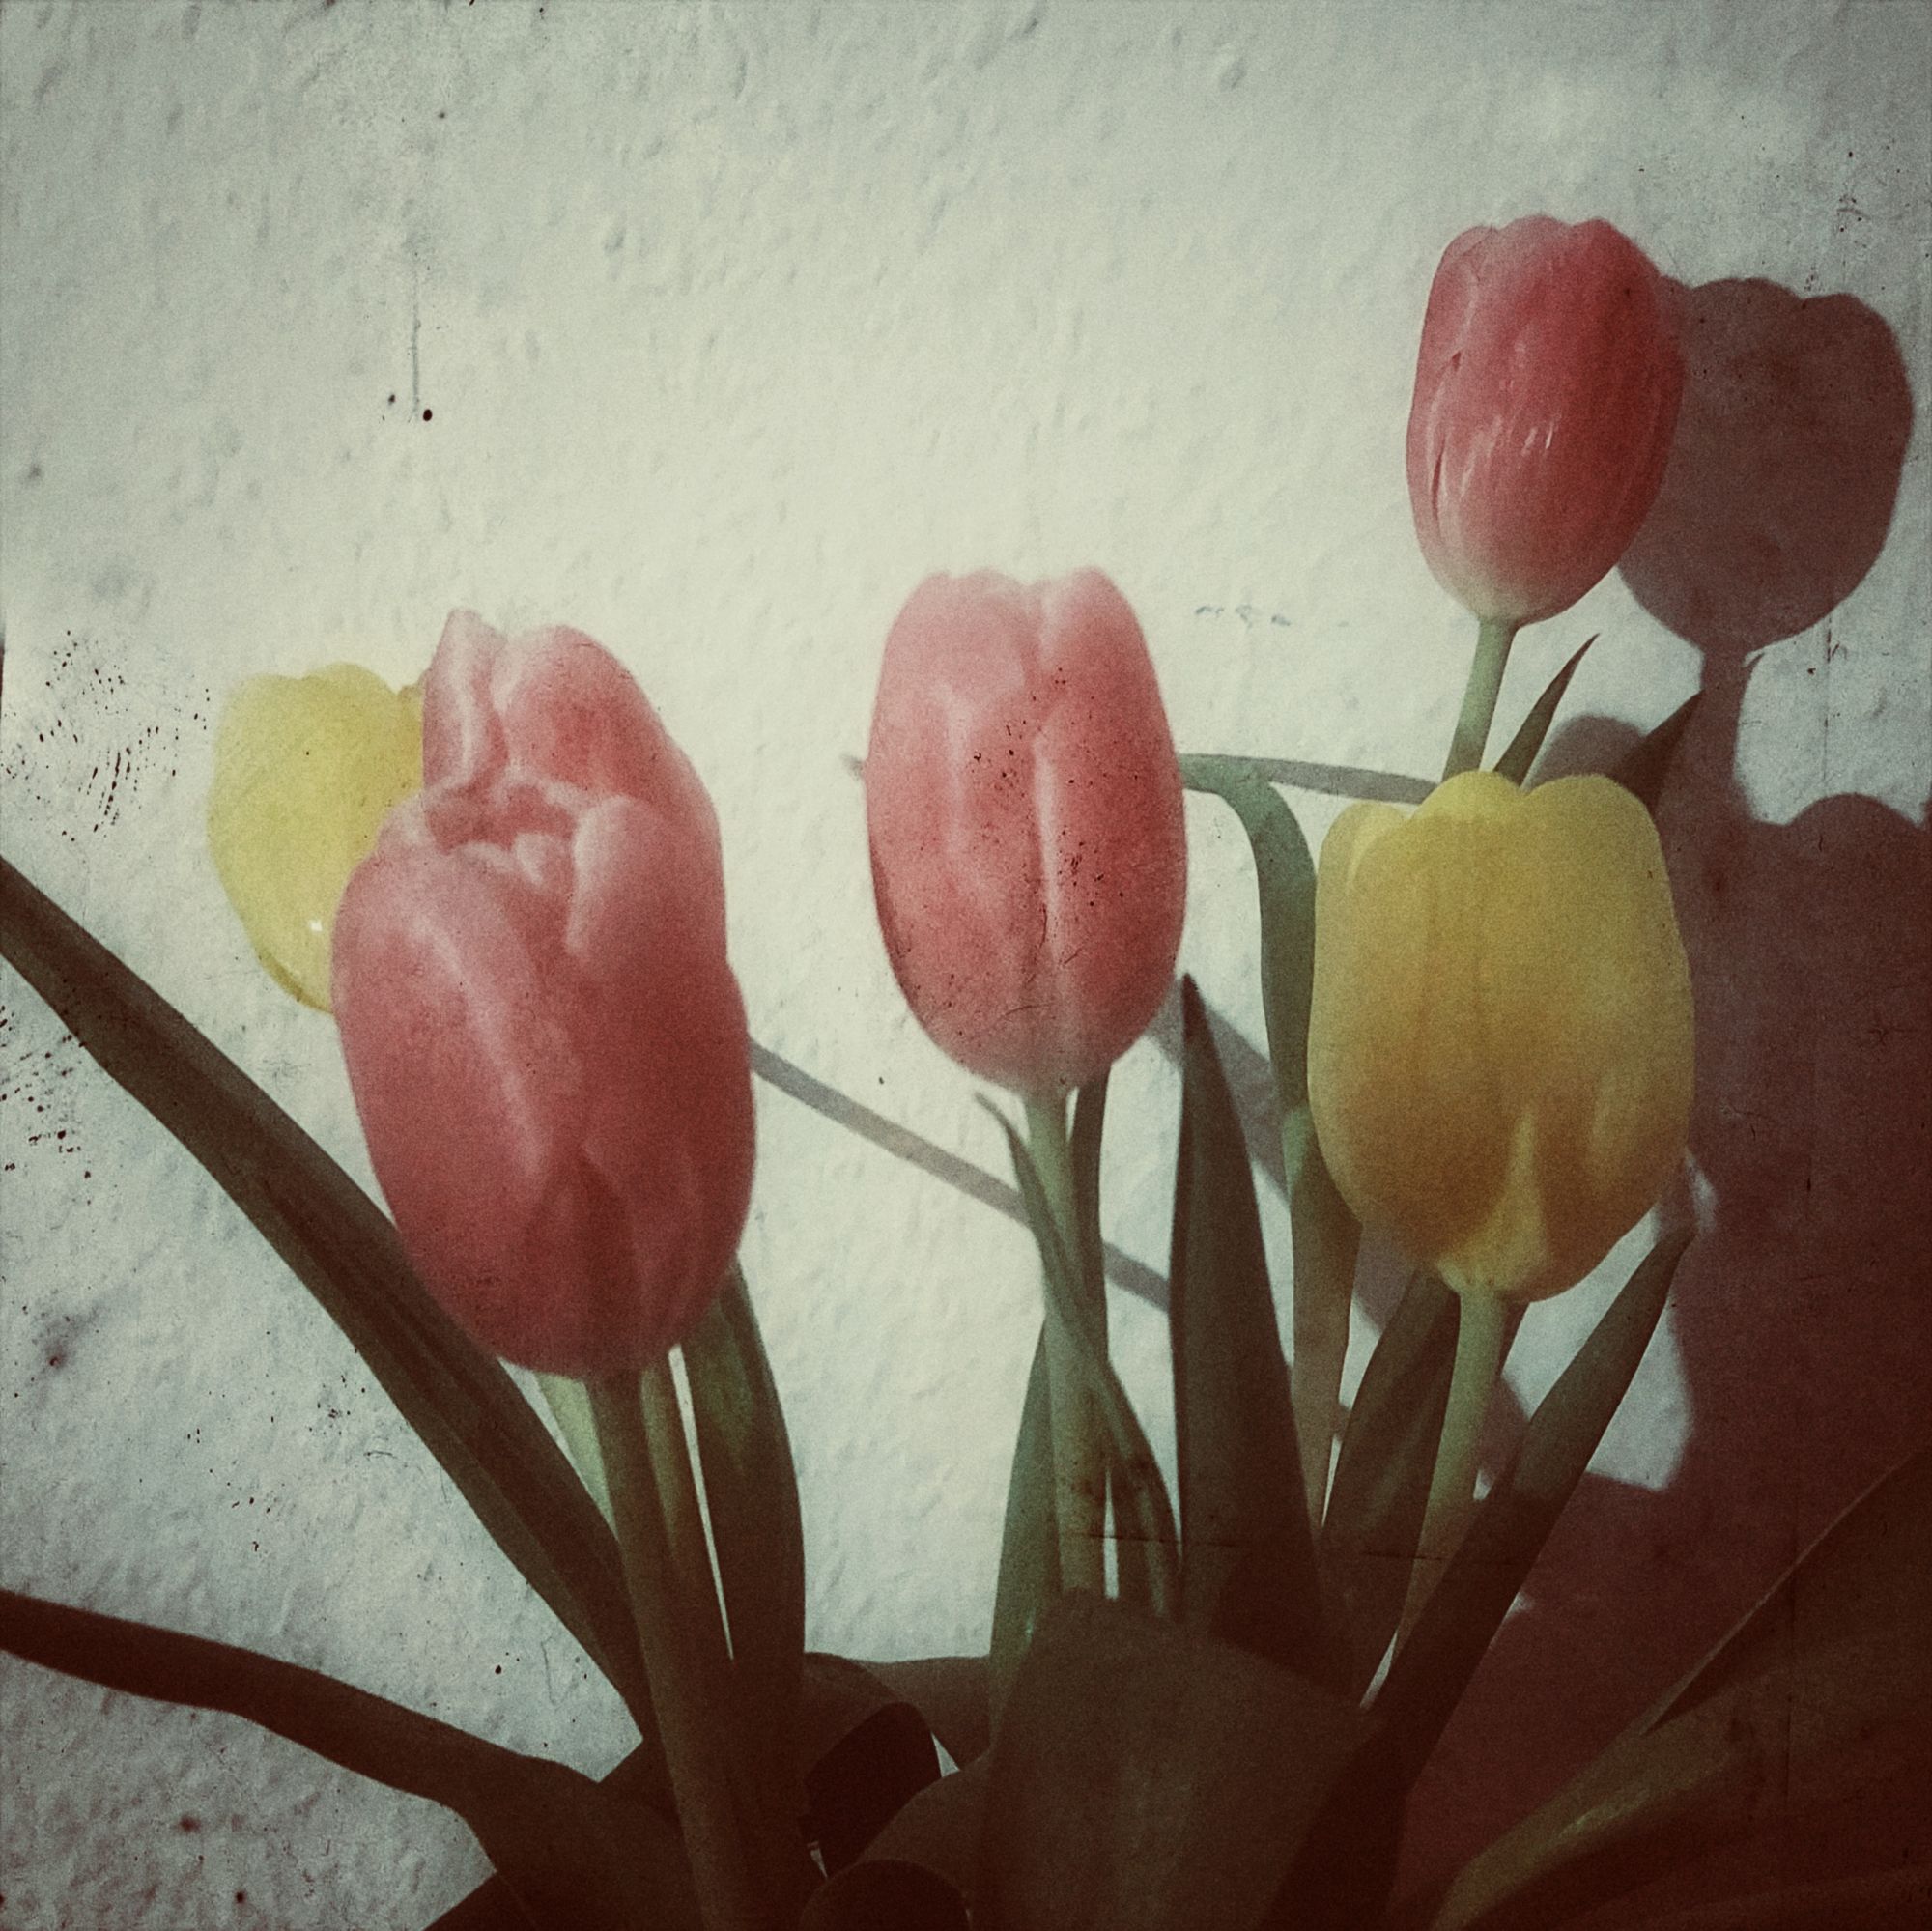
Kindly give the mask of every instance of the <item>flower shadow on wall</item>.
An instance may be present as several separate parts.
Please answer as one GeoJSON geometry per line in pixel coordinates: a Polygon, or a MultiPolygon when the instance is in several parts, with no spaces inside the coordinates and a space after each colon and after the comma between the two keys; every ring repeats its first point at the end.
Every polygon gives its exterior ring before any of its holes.
{"type": "MultiPolygon", "coordinates": [[[[1809,299],[1755,279],[1677,289],[1687,389],[1659,499],[1620,568],[1636,600],[1704,655],[1700,701],[1658,809],[1695,991],[1698,1065],[1690,1150],[1713,1192],[1712,1222],[1679,1274],[1673,1316],[1691,1412],[1685,1460],[1662,1493],[1588,1477],[1547,1549],[1530,1612],[1509,1622],[1416,1796],[1410,1854],[1419,1871],[1452,1868],[1506,1823],[1526,1793],[1491,1774],[1505,1761],[1535,1785],[1555,1789],[1633,1708],[1685,1666],[1872,1476],[1924,1439],[1932,1386],[1932,839],[1925,826],[1852,792],[1820,800],[1786,826],[1756,819],[1735,770],[1743,697],[1761,651],[1824,623],[1823,682],[1838,657],[1830,618],[1878,557],[1889,533],[1915,409],[1893,331],[1867,306],[1844,295],[1809,299]]],[[[1816,1880],[1860,1852],[1922,1861],[1932,1844],[1925,1813],[1842,1803],[1800,1836],[1779,1819],[1775,1864],[1762,1838],[1727,1855],[1727,1869],[1758,1868],[1758,1882],[1816,1880]]],[[[1635,734],[1608,718],[1579,718],[1554,734],[1537,777],[1616,769],[1635,734]]]]}

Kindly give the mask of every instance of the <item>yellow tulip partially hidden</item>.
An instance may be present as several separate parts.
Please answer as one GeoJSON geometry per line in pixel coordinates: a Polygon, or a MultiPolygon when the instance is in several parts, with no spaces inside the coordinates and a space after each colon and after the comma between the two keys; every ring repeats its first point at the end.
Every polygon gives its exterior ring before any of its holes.
{"type": "Polygon", "coordinates": [[[1494,773],[1472,772],[1447,781],[1412,814],[1384,804],[1357,804],[1342,813],[1325,840],[1319,868],[1309,1060],[1310,1102],[1321,1149],[1343,1196],[1365,1225],[1378,1226],[1459,1292],[1520,1299],[1545,1298],[1582,1279],[1653,1204],[1685,1148],[1693,1083],[1690,982],[1658,836],[1642,804],[1605,777],[1565,778],[1525,792],[1494,773]]]}
{"type": "Polygon", "coordinates": [[[262,962],[280,985],[309,1006],[328,1010],[331,936],[335,910],[351,873],[371,849],[385,813],[422,785],[422,712],[419,687],[393,692],[369,670],[338,664],[303,677],[259,676],[241,684],[229,702],[217,737],[208,824],[211,852],[225,891],[262,962]]]}

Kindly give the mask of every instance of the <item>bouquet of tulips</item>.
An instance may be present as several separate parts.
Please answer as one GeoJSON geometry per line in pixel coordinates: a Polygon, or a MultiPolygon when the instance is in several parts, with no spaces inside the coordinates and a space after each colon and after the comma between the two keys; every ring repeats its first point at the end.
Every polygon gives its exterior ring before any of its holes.
{"type": "MultiPolygon", "coordinates": [[[[236,1712],[468,1820],[499,1874],[443,1923],[769,1931],[791,1926],[1521,1928],[1564,1923],[1754,1825],[1774,1767],[1827,1765],[1925,1711],[1932,1462],[1918,1457],[1864,1497],[1688,1682],[1448,1882],[1393,1898],[1406,1797],[1623,1397],[1659,1320],[1688,1232],[1666,1232],[1549,1391],[1479,1502],[1476,1444],[1521,1308],[1582,1280],[1657,1202],[1683,1160],[1693,1076],[1690,983],[1650,807],[1685,714],[1664,722],[1621,772],[1524,786],[1577,659],[1488,764],[1505,656],[1519,628],[1566,611],[1620,558],[1660,486],[1683,383],[1662,279],[1623,235],[1538,218],[1463,235],[1442,258],[1425,318],[1407,452],[1415,524],[1429,565],[1479,622],[1473,668],[1439,786],[1345,809],[1315,863],[1288,803],[1251,762],[1176,753],[1142,628],[1119,589],[1094,571],[1027,587],[991,573],[921,584],[887,637],[863,780],[879,924],[896,980],[925,1032],[994,1098],[1041,1263],[1043,1320],[1014,1452],[987,1656],[872,1666],[805,1651],[803,1545],[787,1435],[737,1252],[753,1182],[753,1047],[726,949],[724,852],[705,786],[618,659],[561,626],[509,640],[468,611],[451,616],[420,684],[399,694],[355,667],[243,685],[225,718],[209,817],[213,860],[255,950],[291,994],[333,1014],[386,1216],[267,1096],[10,866],[0,884],[4,951],[100,1063],[192,1150],[348,1334],[482,1520],[625,1701],[640,1742],[602,1783],[261,1655],[8,1593],[0,1638],[14,1652],[127,1691],[236,1712]],[[1262,914],[1259,968],[1293,1238],[1292,1349],[1281,1344],[1246,1135],[1199,997],[1188,983],[1170,1271],[1175,1492],[1109,1360],[1100,1160],[1109,1070],[1168,997],[1182,932],[1185,787],[1224,800],[1250,838],[1262,914]],[[1340,1390],[1362,1230],[1405,1252],[1414,1271],[1344,1418],[1340,1390]],[[502,1369],[536,1372],[568,1457],[502,1369]]],[[[1776,1900],[1725,1924],[1796,1922],[1776,1900]]]]}

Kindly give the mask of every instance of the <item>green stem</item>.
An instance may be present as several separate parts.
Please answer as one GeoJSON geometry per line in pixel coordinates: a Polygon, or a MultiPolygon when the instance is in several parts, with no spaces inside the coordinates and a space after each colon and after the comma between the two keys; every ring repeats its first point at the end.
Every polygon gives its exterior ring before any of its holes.
{"type": "Polygon", "coordinates": [[[589,1494],[608,1523],[612,1517],[586,1388],[582,1382],[562,1375],[539,1373],[535,1376],[545,1400],[563,1434],[568,1452],[589,1494]]]}
{"type": "MultiPolygon", "coordinates": [[[[1105,1593],[1106,1468],[1098,1423],[1076,1338],[1056,1314],[1049,1294],[1046,1324],[1062,1588],[1105,1593]]],[[[1077,1212],[1064,1098],[1028,1096],[1026,1106],[1032,1153],[1061,1239],[1070,1263],[1073,1292],[1082,1293],[1088,1276],[1077,1212]]]]}
{"type": "Polygon", "coordinates": [[[1510,649],[1520,625],[1505,619],[1484,618],[1479,621],[1478,640],[1456,730],[1443,775],[1444,780],[1477,768],[1483,763],[1510,649]]]}
{"type": "Polygon", "coordinates": [[[673,1570],[709,1675],[713,1696],[729,1694],[729,1655],[687,1433],[668,1356],[648,1365],[640,1377],[640,1409],[647,1447],[666,1521],[673,1570]]]}
{"type": "Polygon", "coordinates": [[[1317,1144],[1309,1110],[1304,1103],[1284,1119],[1282,1135],[1293,1244],[1293,1352],[1291,1364],[1291,1396],[1311,1524],[1318,1536],[1323,1519],[1333,1443],[1341,1413],[1340,1393],[1350,1335],[1350,1318],[1360,1235],[1359,1224],[1341,1199],[1317,1144]]]}
{"type": "Polygon", "coordinates": [[[1502,1298],[1477,1291],[1460,1293],[1457,1348],[1440,1440],[1418,1548],[1418,1556],[1401,1623],[1401,1637],[1406,1637],[1426,1604],[1458,1540],[1473,1498],[1483,1425],[1500,1371],[1509,1320],[1502,1298]]]}
{"type": "Polygon", "coordinates": [[[639,1379],[621,1375],[588,1383],[598,1441],[609,1486],[621,1554],[661,1731],[687,1855],[706,1931],[758,1931],[764,1921],[735,1814],[717,1712],[709,1707],[700,1657],[688,1623],[683,1590],[678,1585],[657,1474],[653,1470],[639,1379]]]}

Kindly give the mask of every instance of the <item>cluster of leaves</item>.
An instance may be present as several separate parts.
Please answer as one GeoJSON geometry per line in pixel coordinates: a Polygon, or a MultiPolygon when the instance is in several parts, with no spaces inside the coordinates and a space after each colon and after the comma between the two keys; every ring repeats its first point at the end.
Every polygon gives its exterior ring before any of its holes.
{"type": "MultiPolygon", "coordinates": [[[[1932,1619],[1932,1457],[1917,1457],[1866,1495],[1695,1673],[1568,1787],[1434,1892],[1390,1903],[1406,1799],[1622,1399],[1658,1321],[1684,1241],[1667,1240],[1641,1264],[1530,1420],[1412,1626],[1396,1645],[1449,1388],[1457,1299],[1427,1273],[1413,1278],[1358,1388],[1324,1501],[1298,1436],[1244,1134],[1201,1001],[1188,985],[1169,1299],[1179,1493],[1173,1498],[1106,1352],[1098,1180],[1105,1083],[1080,1095],[1072,1143],[1079,1256],[1063,1243],[1027,1148],[1011,1136],[1015,1177],[1041,1245],[1049,1305],[1074,1338],[1103,1425],[1114,1530],[1116,1598],[1061,1592],[1044,1338],[1030,1381],[1013,1463],[989,1656],[871,1665],[804,1652],[803,1542],[786,1430],[741,1275],[685,1349],[697,1439],[756,1811],[797,1831],[803,1905],[775,1900],[772,1919],[818,1927],[1332,1926],[1495,1931],[1560,1922],[1752,1826],[1794,1769],[1833,1793],[1922,1742],[1932,1712],[1923,1633],[1932,1619]]],[[[387,1219],[280,1109],[128,970],[0,860],[0,949],[100,1064],[197,1156],[343,1329],[496,1539],[625,1700],[642,1741],[601,1783],[257,1653],[0,1591],[0,1647],[116,1690],[242,1715],[357,1773],[446,1805],[468,1821],[497,1871],[442,1927],[698,1925],[620,1563],[586,1451],[580,1477],[506,1374],[445,1318],[413,1276],[387,1219]]],[[[1311,862],[1292,813],[1254,766],[1191,758],[1187,781],[1229,801],[1251,835],[1262,898],[1264,993],[1297,1238],[1352,1250],[1304,1119],[1311,862]]],[[[1577,662],[1572,659],[1498,766],[1524,775],[1577,662]]],[[[1622,776],[1637,789],[1660,778],[1682,715],[1650,739],[1622,776]]],[[[1808,1923],[1784,1893],[1737,1924],[1808,1923]]],[[[1895,1876],[1859,1893],[1869,1922],[1905,1893],[1895,1876]]]]}

